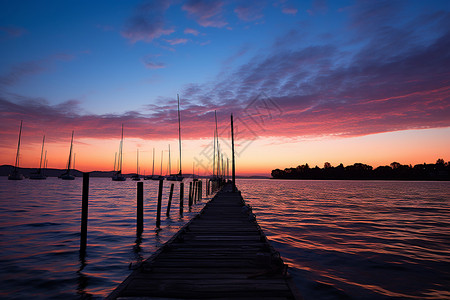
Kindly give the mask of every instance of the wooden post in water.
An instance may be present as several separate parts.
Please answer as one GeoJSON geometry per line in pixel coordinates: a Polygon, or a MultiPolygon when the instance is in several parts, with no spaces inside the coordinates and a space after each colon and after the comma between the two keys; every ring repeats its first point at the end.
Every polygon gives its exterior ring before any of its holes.
{"type": "Polygon", "coordinates": [[[199,202],[202,198],[202,182],[203,181],[199,180],[199,186],[198,191],[199,189],[199,194],[198,196],[199,202]]]}
{"type": "Polygon", "coordinates": [[[89,173],[85,172],[83,174],[82,196],[82,208],[81,221],[80,242],[80,252],[85,253],[87,242],[87,232],[88,210],[88,203],[89,181],[89,173]]]}
{"type": "Polygon", "coordinates": [[[169,217],[170,213],[172,199],[173,193],[174,185],[172,182],[171,186],[169,196],[168,204],[166,214],[167,217],[169,217]]]}
{"type": "Polygon", "coordinates": [[[235,159],[234,142],[234,135],[233,120],[233,116],[231,113],[231,129],[232,147],[232,191],[235,192],[236,192],[235,175],[235,159]]]}
{"type": "Polygon", "coordinates": [[[192,205],[192,182],[190,182],[189,189],[189,207],[193,206],[192,205]]]}
{"type": "Polygon", "coordinates": [[[179,211],[181,217],[183,215],[184,195],[184,184],[182,181],[180,184],[180,206],[179,211]]]}
{"type": "Polygon", "coordinates": [[[162,197],[163,187],[163,180],[159,180],[159,190],[158,194],[157,211],[156,226],[159,230],[160,226],[161,210],[162,197]]]}
{"type": "Polygon", "coordinates": [[[136,231],[139,236],[143,231],[143,182],[138,182],[137,185],[137,208],[136,231]]]}
{"type": "Polygon", "coordinates": [[[195,204],[197,199],[196,198],[197,192],[196,188],[197,190],[197,185],[198,181],[195,181],[193,184],[192,196],[193,200],[193,204],[195,204]]]}

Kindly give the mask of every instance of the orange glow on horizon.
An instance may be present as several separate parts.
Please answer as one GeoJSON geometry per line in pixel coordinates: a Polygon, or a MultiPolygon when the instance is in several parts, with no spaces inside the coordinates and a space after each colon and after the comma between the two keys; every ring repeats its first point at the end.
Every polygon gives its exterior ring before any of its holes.
{"type": "MultiPolygon", "coordinates": [[[[312,167],[316,165],[322,168],[325,162],[329,162],[334,166],[340,164],[349,165],[359,162],[375,166],[388,165],[394,161],[404,164],[435,163],[438,158],[442,158],[446,161],[450,160],[450,141],[446,137],[450,136],[450,128],[437,129],[410,130],[348,138],[289,139],[285,138],[262,138],[251,141],[237,141],[236,146],[236,175],[269,175],[272,170],[277,168],[282,169],[296,166],[307,163],[312,167]]],[[[123,157],[123,173],[136,173],[136,152],[139,148],[139,160],[140,174],[152,174],[152,151],[155,147],[155,174],[160,174],[160,165],[161,151],[164,151],[163,174],[167,174],[168,162],[168,145],[171,144],[171,159],[172,173],[178,172],[178,143],[176,139],[165,141],[154,141],[130,138],[124,140],[123,157]]],[[[114,167],[114,158],[120,142],[118,139],[75,139],[73,152],[76,153],[75,168],[81,171],[111,171],[114,167]]],[[[194,162],[195,174],[208,175],[212,173],[212,141],[201,139],[182,141],[182,170],[184,174],[191,174],[194,162]]],[[[69,154],[70,138],[65,142],[50,142],[45,144],[49,168],[65,169],[69,154]]],[[[20,153],[20,166],[34,168],[39,166],[41,144],[35,143],[27,143],[24,138],[20,153]]],[[[14,145],[2,150],[0,157],[0,164],[14,164],[16,149],[14,145]]],[[[221,144],[224,155],[224,162],[226,167],[226,157],[231,157],[231,151],[225,139],[221,144]]],[[[231,159],[229,165],[229,171],[231,175],[231,159]]]]}

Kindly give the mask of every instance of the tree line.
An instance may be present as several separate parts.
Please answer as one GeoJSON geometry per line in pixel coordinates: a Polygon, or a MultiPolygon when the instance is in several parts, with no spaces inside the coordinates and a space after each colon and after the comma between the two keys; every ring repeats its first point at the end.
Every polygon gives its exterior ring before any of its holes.
{"type": "Polygon", "coordinates": [[[296,168],[286,168],[283,170],[278,169],[272,170],[271,174],[274,179],[327,179],[331,180],[350,179],[358,179],[367,180],[371,179],[380,180],[450,180],[450,162],[446,162],[442,159],[438,159],[435,164],[431,164],[403,165],[397,162],[393,162],[388,166],[380,166],[374,169],[372,166],[361,163],[357,163],[344,167],[342,163],[334,168],[329,162],[325,162],[323,169],[316,166],[312,168],[307,164],[297,166],[296,168]]]}

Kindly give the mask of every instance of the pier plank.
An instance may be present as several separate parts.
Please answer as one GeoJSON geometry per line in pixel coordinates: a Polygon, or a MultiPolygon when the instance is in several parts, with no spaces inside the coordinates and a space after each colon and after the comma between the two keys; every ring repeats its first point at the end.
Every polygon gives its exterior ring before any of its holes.
{"type": "Polygon", "coordinates": [[[226,185],[205,206],[201,212],[155,253],[135,270],[106,299],[265,299],[301,299],[286,271],[287,267],[283,262],[278,253],[269,243],[266,237],[256,221],[250,207],[246,205],[239,192],[231,192],[231,185],[226,185]]]}

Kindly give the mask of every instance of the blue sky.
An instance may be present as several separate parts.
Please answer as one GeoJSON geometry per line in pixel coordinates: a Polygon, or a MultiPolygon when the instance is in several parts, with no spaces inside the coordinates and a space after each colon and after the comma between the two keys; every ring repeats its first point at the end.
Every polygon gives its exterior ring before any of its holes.
{"type": "MultiPolygon", "coordinates": [[[[449,74],[450,1],[294,1],[290,0],[256,1],[207,1],[203,0],[171,1],[2,1],[0,6],[0,113],[5,122],[1,125],[2,139],[0,146],[12,152],[19,121],[25,119],[30,143],[38,143],[39,139],[36,130],[45,131],[56,140],[62,140],[74,127],[79,138],[110,139],[117,136],[117,124],[126,123],[127,136],[150,141],[176,137],[176,131],[163,129],[176,122],[176,95],[180,93],[185,139],[212,138],[213,110],[218,110],[221,122],[232,112],[245,121],[253,118],[244,114],[246,106],[256,97],[263,95],[278,105],[283,114],[270,116],[271,126],[257,129],[259,139],[280,140],[280,147],[303,138],[324,139],[346,138],[415,130],[435,130],[436,140],[444,138],[450,125],[449,74]]],[[[439,149],[429,157],[450,153],[439,149]]],[[[293,151],[289,161],[296,162],[293,151]]]]}

